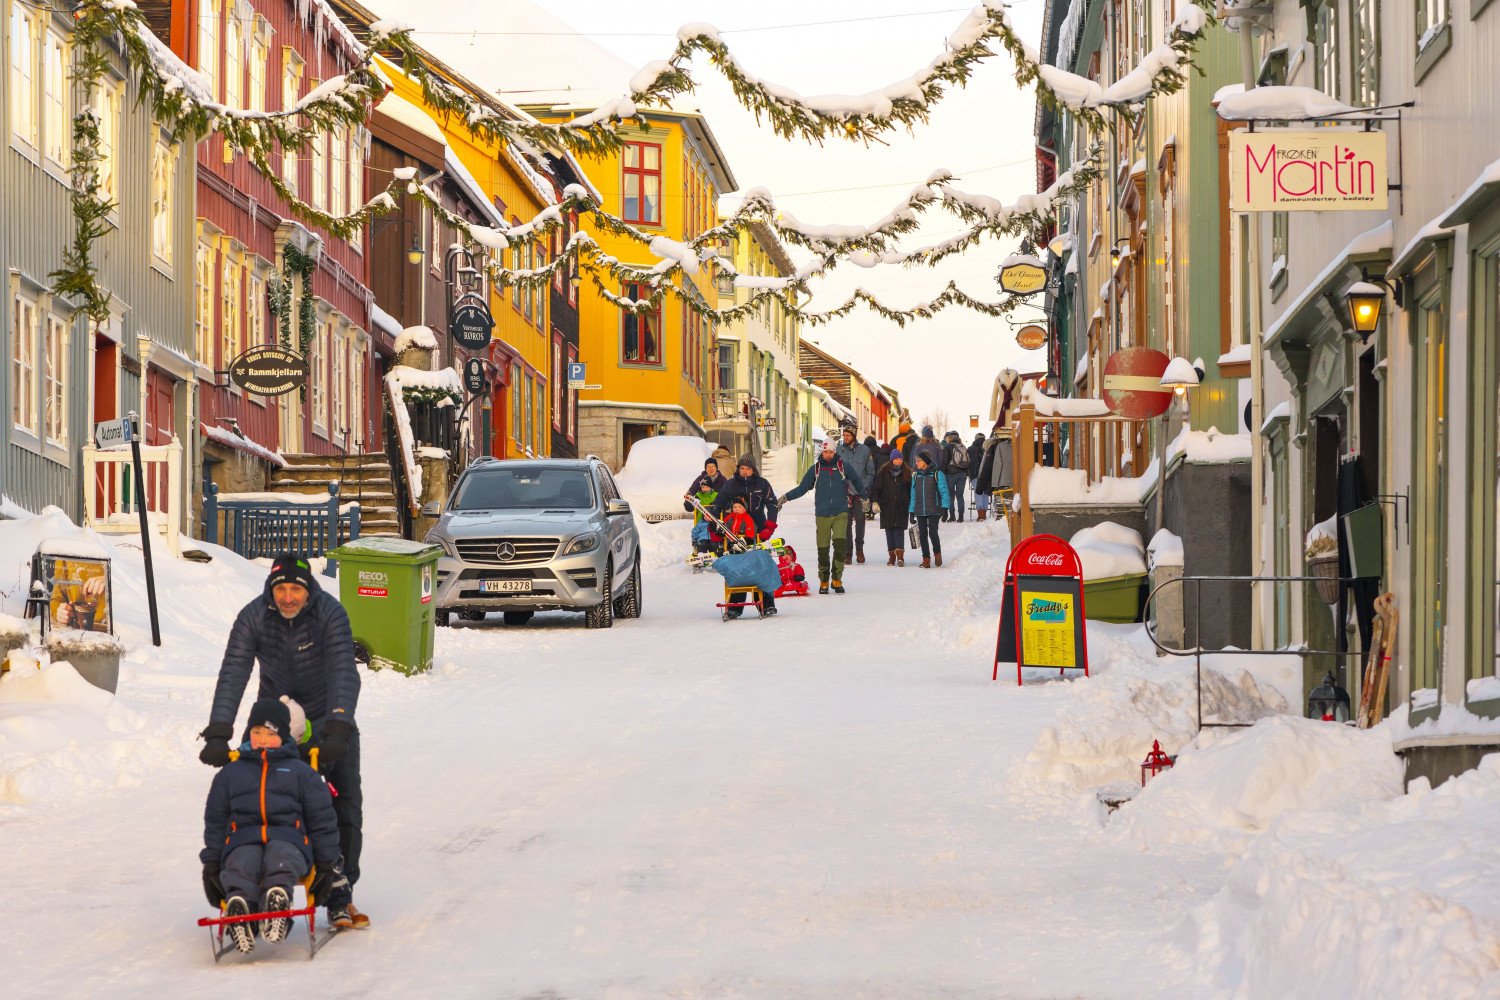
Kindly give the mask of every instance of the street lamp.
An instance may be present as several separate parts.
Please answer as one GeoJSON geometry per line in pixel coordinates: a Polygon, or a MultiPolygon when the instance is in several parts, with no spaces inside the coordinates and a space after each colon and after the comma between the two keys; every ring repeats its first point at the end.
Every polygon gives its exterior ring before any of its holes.
{"type": "Polygon", "coordinates": [[[1122,244],[1128,246],[1130,242],[1130,237],[1123,237],[1115,241],[1110,250],[1111,261],[1117,264],[1126,253],[1121,249],[1122,244]]]}
{"type": "MultiPolygon", "coordinates": [[[[1366,277],[1367,280],[1356,282],[1349,287],[1345,294],[1353,329],[1364,339],[1377,330],[1387,290],[1366,277]]],[[[1399,294],[1396,294],[1397,305],[1401,305],[1399,294]]],[[[1392,293],[1397,292],[1393,286],[1392,293]]]]}
{"type": "Polygon", "coordinates": [[[1322,682],[1310,692],[1306,714],[1308,718],[1341,723],[1348,722],[1350,715],[1350,697],[1348,692],[1337,683],[1331,670],[1326,673],[1322,682]]]}
{"type": "Polygon", "coordinates": [[[425,255],[424,249],[419,241],[414,227],[411,244],[406,251],[406,257],[409,263],[415,265],[421,265],[425,255]]]}
{"type": "Polygon", "coordinates": [[[1188,389],[1195,388],[1201,384],[1201,376],[1192,363],[1181,357],[1175,357],[1171,361],[1161,377],[1159,384],[1164,389],[1172,389],[1179,398],[1185,397],[1188,389]]]}
{"type": "Polygon", "coordinates": [[[385,228],[392,225],[412,227],[411,245],[405,250],[405,255],[408,262],[415,265],[421,263],[425,255],[419,236],[419,228],[415,220],[402,216],[375,219],[372,224],[370,232],[371,237],[385,228]]]}

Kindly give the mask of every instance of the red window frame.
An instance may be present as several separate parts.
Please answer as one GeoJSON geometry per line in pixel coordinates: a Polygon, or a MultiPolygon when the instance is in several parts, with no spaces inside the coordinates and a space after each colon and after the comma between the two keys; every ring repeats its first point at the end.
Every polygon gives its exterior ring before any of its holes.
{"type": "MultiPolygon", "coordinates": [[[[650,313],[640,314],[621,309],[620,346],[621,364],[656,367],[662,365],[661,348],[662,310],[660,304],[650,313]],[[633,323],[638,340],[638,358],[631,359],[626,339],[632,328],[633,323]],[[654,349],[649,352],[645,349],[648,345],[654,349]]],[[[636,302],[649,298],[649,291],[638,283],[622,284],[622,296],[636,302]]]]}
{"type": "Polygon", "coordinates": [[[661,225],[661,208],[663,188],[662,167],[662,148],[660,144],[635,142],[626,142],[621,155],[622,184],[621,191],[621,215],[626,222],[654,225],[661,225]],[[645,192],[648,181],[655,180],[654,217],[647,217],[645,192]],[[637,210],[633,216],[627,205],[633,181],[635,186],[637,210]],[[652,169],[645,166],[648,150],[654,151],[656,168],[652,169]],[[634,151],[636,166],[629,165],[630,155],[634,151]]]}

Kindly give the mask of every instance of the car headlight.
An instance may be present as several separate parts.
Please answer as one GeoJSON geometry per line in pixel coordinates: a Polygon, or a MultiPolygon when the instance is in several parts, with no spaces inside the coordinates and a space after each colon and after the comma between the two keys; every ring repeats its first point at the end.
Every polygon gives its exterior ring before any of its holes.
{"type": "Polygon", "coordinates": [[[587,533],[573,538],[567,545],[563,553],[566,556],[589,552],[596,548],[599,543],[599,537],[597,533],[587,533]]]}
{"type": "Polygon", "coordinates": [[[429,535],[424,539],[425,543],[438,545],[443,551],[445,555],[453,558],[457,557],[456,550],[451,540],[441,536],[435,536],[429,535]]]}

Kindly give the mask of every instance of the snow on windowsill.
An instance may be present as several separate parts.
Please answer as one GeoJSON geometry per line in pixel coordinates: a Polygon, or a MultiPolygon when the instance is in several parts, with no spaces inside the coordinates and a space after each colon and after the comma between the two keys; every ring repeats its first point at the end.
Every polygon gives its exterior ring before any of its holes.
{"type": "Polygon", "coordinates": [[[1242,364],[1251,362],[1251,354],[1250,345],[1246,344],[1235,345],[1231,350],[1220,355],[1216,361],[1219,366],[1242,364]]]}
{"type": "Polygon", "coordinates": [[[200,423],[200,429],[207,438],[225,446],[244,452],[280,468],[285,468],[287,464],[280,454],[269,449],[250,439],[223,428],[200,423]]]}

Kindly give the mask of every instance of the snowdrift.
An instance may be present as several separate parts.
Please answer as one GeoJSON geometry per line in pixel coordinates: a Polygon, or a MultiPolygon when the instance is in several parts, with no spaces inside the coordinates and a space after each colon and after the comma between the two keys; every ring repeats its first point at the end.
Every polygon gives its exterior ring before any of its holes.
{"type": "MultiPolygon", "coordinates": [[[[1475,769],[1430,790],[1424,781],[1414,782],[1408,794],[1355,804],[1345,800],[1330,808],[1289,812],[1274,822],[1230,872],[1225,886],[1188,921],[1186,947],[1196,953],[1199,972],[1214,994],[1237,997],[1318,998],[1335,996],[1476,998],[1500,996],[1500,853],[1494,850],[1494,831],[1500,828],[1500,755],[1491,754],[1475,769]]],[[[1360,780],[1362,754],[1345,759],[1356,781],[1360,780]]]]}

